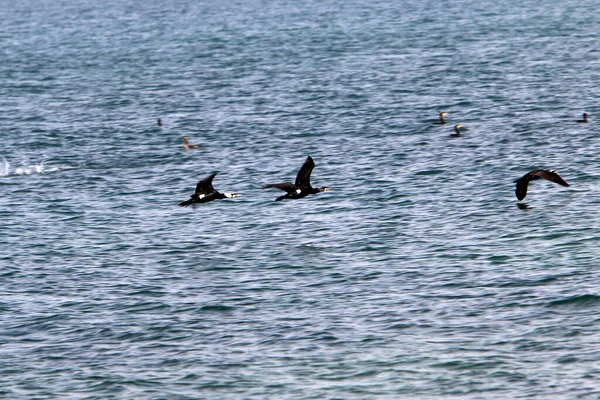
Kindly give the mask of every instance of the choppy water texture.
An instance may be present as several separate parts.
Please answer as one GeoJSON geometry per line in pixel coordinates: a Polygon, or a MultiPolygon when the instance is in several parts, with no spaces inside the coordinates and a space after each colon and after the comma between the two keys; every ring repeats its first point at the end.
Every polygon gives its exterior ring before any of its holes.
{"type": "Polygon", "coordinates": [[[83,398],[88,399],[212,399],[585,398],[600,398],[599,163],[600,89],[598,3],[592,0],[502,1],[249,1],[59,1],[23,0],[0,7],[0,291],[0,397],[15,399],[83,398]],[[312,183],[334,189],[296,201],[274,202],[280,191],[257,189],[264,184],[292,180],[308,154],[316,160],[312,183]],[[243,193],[241,197],[180,209],[200,178],[214,172],[216,189],[243,193]],[[544,181],[533,182],[524,204],[518,208],[512,181],[535,168],[558,169],[571,188],[544,181]],[[186,152],[180,138],[186,134],[200,149],[186,152]],[[433,125],[440,110],[449,112],[447,126],[433,125]],[[463,138],[449,138],[455,123],[464,125],[463,138]],[[585,111],[591,115],[588,125],[575,122],[585,111]]]}

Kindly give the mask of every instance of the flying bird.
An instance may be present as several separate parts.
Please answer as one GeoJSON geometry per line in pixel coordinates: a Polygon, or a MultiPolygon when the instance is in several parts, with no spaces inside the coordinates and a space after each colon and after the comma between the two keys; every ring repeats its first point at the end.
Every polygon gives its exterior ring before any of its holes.
{"type": "Polygon", "coordinates": [[[227,192],[221,193],[216,190],[212,185],[212,181],[216,175],[216,172],[203,179],[197,184],[195,191],[191,196],[189,200],[179,203],[179,206],[186,207],[192,204],[197,203],[204,203],[219,199],[228,198],[235,198],[241,195],[237,193],[231,193],[227,192]]]}
{"type": "Polygon", "coordinates": [[[541,170],[535,170],[526,174],[513,182],[516,183],[516,187],[515,194],[519,201],[524,199],[526,197],[528,185],[530,181],[537,180],[542,178],[559,184],[566,187],[571,186],[558,175],[557,171],[541,170]]]}
{"type": "Polygon", "coordinates": [[[271,184],[261,187],[261,189],[276,188],[287,192],[288,193],[275,199],[276,201],[280,201],[284,199],[297,199],[305,197],[310,194],[314,194],[325,191],[329,191],[331,187],[325,187],[313,188],[310,183],[310,177],[315,164],[312,158],[309,155],[300,169],[296,178],[295,183],[289,182],[285,182],[277,184],[271,184]]]}

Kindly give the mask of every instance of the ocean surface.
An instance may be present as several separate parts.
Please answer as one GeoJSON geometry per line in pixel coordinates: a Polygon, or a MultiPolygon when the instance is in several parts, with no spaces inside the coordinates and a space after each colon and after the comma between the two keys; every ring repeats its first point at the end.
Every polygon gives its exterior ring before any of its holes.
{"type": "Polygon", "coordinates": [[[18,0],[0,8],[0,398],[19,399],[600,399],[600,23],[597,0],[422,1],[418,0],[265,0],[259,1],[159,0],[18,0]],[[280,190],[259,190],[264,184],[292,181],[308,154],[316,160],[311,183],[333,189],[298,200],[275,202],[280,190]],[[216,172],[216,190],[242,193],[241,197],[181,208],[201,178],[216,172]],[[531,183],[525,201],[517,202],[512,181],[537,168],[558,169],[570,188],[542,180],[531,183]],[[186,134],[199,149],[185,150],[181,142],[186,134]],[[435,125],[440,111],[448,112],[447,125],[435,125]],[[462,124],[462,138],[449,137],[455,124],[462,124]],[[588,124],[576,123],[585,111],[591,116],[588,124]]]}

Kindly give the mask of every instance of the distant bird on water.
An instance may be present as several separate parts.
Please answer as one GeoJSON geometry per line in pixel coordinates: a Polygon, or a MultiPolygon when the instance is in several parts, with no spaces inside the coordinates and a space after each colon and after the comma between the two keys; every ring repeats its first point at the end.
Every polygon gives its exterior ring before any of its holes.
{"type": "Polygon", "coordinates": [[[298,172],[295,183],[287,182],[276,184],[271,184],[261,187],[261,189],[276,188],[287,192],[287,194],[276,198],[276,201],[280,201],[284,199],[299,199],[305,197],[310,194],[314,194],[325,191],[329,191],[331,187],[326,187],[312,188],[310,181],[310,177],[315,164],[312,158],[308,156],[305,162],[298,172]]]}
{"type": "Polygon", "coordinates": [[[197,203],[204,203],[219,199],[230,198],[235,198],[241,195],[237,193],[231,193],[227,192],[221,193],[216,190],[212,185],[212,181],[216,175],[216,172],[203,179],[197,184],[195,191],[191,196],[189,200],[179,203],[179,206],[186,207],[192,204],[197,203]]]}
{"type": "Polygon", "coordinates": [[[577,120],[578,123],[587,123],[588,121],[588,113],[583,113],[583,119],[581,120],[577,120]]]}
{"type": "Polygon", "coordinates": [[[162,127],[163,123],[162,125],[162,121],[159,117],[159,119],[157,119],[157,126],[162,127]]]}
{"type": "Polygon", "coordinates": [[[184,143],[183,145],[186,150],[189,149],[196,149],[200,147],[197,145],[193,145],[189,144],[189,138],[188,136],[184,136],[183,139],[184,143]]]}
{"type": "Polygon", "coordinates": [[[462,136],[460,132],[460,128],[463,126],[459,124],[456,124],[454,127],[454,129],[455,133],[450,135],[452,137],[458,137],[462,136]]]}
{"type": "Polygon", "coordinates": [[[530,181],[537,180],[542,178],[559,184],[566,187],[571,186],[558,175],[557,171],[541,170],[535,170],[526,174],[513,182],[516,183],[516,187],[515,194],[519,201],[524,199],[526,197],[528,185],[530,181]]]}
{"type": "Polygon", "coordinates": [[[438,120],[435,124],[443,125],[446,124],[446,120],[445,118],[448,113],[446,112],[440,112],[439,115],[439,122],[438,120]]]}

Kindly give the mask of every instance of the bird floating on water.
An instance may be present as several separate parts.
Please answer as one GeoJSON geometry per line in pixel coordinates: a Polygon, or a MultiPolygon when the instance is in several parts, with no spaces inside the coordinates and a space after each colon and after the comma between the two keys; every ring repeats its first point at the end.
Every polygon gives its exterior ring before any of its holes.
{"type": "Polygon", "coordinates": [[[300,169],[296,178],[295,183],[289,182],[285,182],[277,184],[271,184],[261,187],[261,189],[275,188],[283,190],[287,192],[287,194],[276,198],[276,201],[280,201],[284,199],[297,199],[305,197],[310,194],[314,194],[325,191],[329,191],[331,187],[324,187],[314,188],[311,186],[310,179],[311,173],[315,166],[314,160],[309,155],[300,169]]]}
{"type": "Polygon", "coordinates": [[[159,119],[157,119],[157,126],[162,127],[163,123],[162,125],[162,121],[159,117],[159,119]]]}
{"type": "Polygon", "coordinates": [[[185,136],[183,137],[184,143],[183,145],[186,150],[189,149],[196,149],[200,147],[197,145],[193,145],[189,144],[189,137],[187,136],[185,136]]]}
{"type": "Polygon", "coordinates": [[[559,184],[566,187],[570,186],[567,182],[562,179],[555,170],[551,171],[547,170],[536,170],[529,172],[520,178],[514,181],[516,184],[515,194],[519,201],[524,199],[526,197],[527,193],[528,184],[530,181],[537,180],[542,178],[559,184]]]}
{"type": "Polygon", "coordinates": [[[450,135],[452,137],[458,137],[462,136],[460,132],[460,128],[463,126],[459,124],[456,124],[454,127],[454,129],[455,133],[450,135]]]}
{"type": "Polygon", "coordinates": [[[578,123],[587,123],[588,121],[588,113],[583,113],[583,119],[581,120],[577,120],[578,123]]]}
{"type": "Polygon", "coordinates": [[[197,203],[204,203],[219,199],[230,198],[235,198],[241,195],[237,193],[231,193],[227,192],[221,193],[216,190],[212,185],[212,181],[216,175],[216,172],[203,179],[197,184],[195,191],[191,196],[189,200],[179,203],[179,206],[186,207],[192,204],[197,203]]]}
{"type": "Polygon", "coordinates": [[[440,112],[439,115],[439,122],[438,120],[435,124],[443,125],[446,124],[446,120],[445,118],[448,113],[446,112],[440,112]]]}

